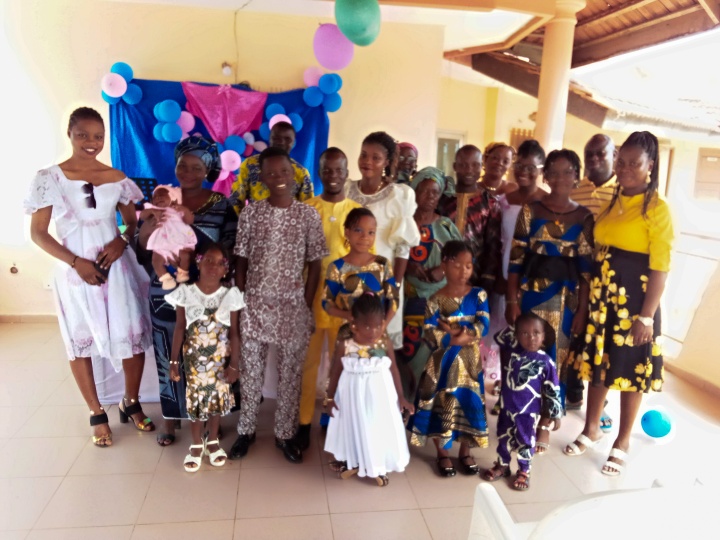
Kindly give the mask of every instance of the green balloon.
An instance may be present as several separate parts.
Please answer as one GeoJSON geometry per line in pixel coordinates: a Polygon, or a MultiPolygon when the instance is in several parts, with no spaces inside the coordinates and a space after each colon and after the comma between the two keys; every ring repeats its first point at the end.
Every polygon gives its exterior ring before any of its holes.
{"type": "Polygon", "coordinates": [[[335,16],[337,25],[343,34],[353,43],[359,46],[367,46],[374,42],[380,32],[381,18],[381,13],[378,0],[336,0],[335,5],[335,16]]]}

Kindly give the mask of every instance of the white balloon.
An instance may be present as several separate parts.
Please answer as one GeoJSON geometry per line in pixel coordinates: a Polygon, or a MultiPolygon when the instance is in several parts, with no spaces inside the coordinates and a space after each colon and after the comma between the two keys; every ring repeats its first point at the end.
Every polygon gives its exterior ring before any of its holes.
{"type": "Polygon", "coordinates": [[[242,135],[243,140],[249,145],[254,145],[255,141],[254,135],[250,132],[246,132],[246,133],[242,135]]]}

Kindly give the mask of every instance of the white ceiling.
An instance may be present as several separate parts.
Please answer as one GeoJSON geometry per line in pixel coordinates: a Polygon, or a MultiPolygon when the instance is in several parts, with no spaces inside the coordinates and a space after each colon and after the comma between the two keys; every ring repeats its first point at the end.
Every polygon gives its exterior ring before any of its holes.
{"type": "Polygon", "coordinates": [[[618,110],[663,119],[686,126],[720,132],[720,72],[716,67],[716,59],[720,57],[720,30],[713,30],[638,51],[633,52],[572,70],[572,79],[592,90],[594,96],[599,98],[618,110]]]}
{"type": "MultiPolygon", "coordinates": [[[[486,11],[463,11],[457,10],[381,5],[382,20],[386,22],[397,22],[428,25],[439,25],[445,27],[445,35],[444,50],[453,50],[494,43],[503,41],[531,19],[530,15],[500,10],[486,11]]],[[[325,0],[110,0],[131,3],[143,3],[201,7],[232,10],[240,9],[250,12],[278,13],[329,18],[334,18],[334,2],[325,0]]]]}

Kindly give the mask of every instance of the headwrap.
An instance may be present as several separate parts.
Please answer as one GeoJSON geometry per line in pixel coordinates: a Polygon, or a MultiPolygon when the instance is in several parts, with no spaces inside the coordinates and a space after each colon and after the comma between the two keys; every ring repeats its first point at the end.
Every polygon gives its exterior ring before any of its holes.
{"type": "Polygon", "coordinates": [[[402,142],[397,144],[398,149],[408,148],[412,150],[417,158],[419,155],[417,148],[412,144],[408,142],[402,142]]]}
{"type": "Polygon", "coordinates": [[[188,154],[198,157],[206,167],[208,172],[206,178],[210,182],[214,182],[218,178],[222,168],[217,146],[215,143],[199,136],[190,136],[181,141],[176,145],[174,155],[176,164],[181,156],[188,154]]]}
{"type": "Polygon", "coordinates": [[[178,204],[182,204],[182,192],[180,187],[173,186],[168,184],[166,185],[161,184],[156,186],[153,191],[153,194],[160,189],[163,189],[167,191],[170,198],[171,202],[174,202],[178,204]]]}
{"type": "Polygon", "coordinates": [[[443,171],[435,167],[425,167],[416,173],[413,177],[410,186],[413,190],[417,190],[418,186],[426,179],[432,179],[439,185],[441,193],[447,196],[455,196],[455,187],[454,180],[450,177],[446,177],[443,171]]]}

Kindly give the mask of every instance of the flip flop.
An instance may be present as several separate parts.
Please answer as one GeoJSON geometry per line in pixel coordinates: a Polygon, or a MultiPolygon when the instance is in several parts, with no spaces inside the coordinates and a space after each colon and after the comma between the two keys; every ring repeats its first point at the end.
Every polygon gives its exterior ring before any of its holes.
{"type": "Polygon", "coordinates": [[[613,425],[613,421],[611,417],[610,417],[604,410],[600,420],[600,428],[604,433],[608,433],[612,431],[613,425]]]}

